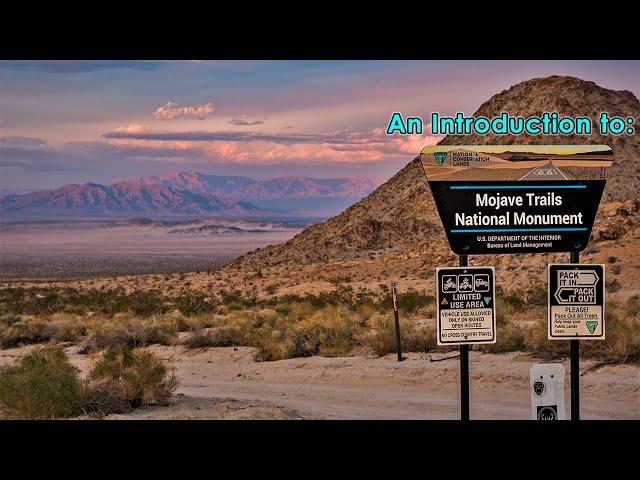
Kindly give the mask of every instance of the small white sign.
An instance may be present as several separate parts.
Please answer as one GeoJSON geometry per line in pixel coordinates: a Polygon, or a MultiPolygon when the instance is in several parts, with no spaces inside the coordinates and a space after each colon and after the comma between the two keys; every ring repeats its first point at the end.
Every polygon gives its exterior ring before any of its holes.
{"type": "Polygon", "coordinates": [[[544,421],[555,420],[566,420],[564,400],[564,384],[565,370],[562,364],[554,363],[556,364],[534,364],[530,370],[531,415],[533,420],[540,420],[544,421]]]}

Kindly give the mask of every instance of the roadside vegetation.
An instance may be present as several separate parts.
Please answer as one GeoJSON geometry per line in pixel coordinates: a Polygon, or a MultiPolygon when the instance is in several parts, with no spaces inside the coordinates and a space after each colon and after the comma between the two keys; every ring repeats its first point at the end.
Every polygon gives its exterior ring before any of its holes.
{"type": "Polygon", "coordinates": [[[63,349],[58,346],[38,347],[23,357],[18,364],[0,368],[0,413],[3,418],[14,419],[43,419],[68,418],[84,414],[99,417],[112,413],[122,413],[140,406],[166,403],[177,385],[177,379],[163,361],[151,352],[144,349],[133,349],[122,345],[106,351],[94,365],[86,379],[81,377],[78,369],[72,365],[63,349]]]}
{"type": "MultiPolygon", "coordinates": [[[[81,291],[71,288],[8,288],[0,290],[0,349],[29,344],[54,344],[70,342],[82,345],[82,352],[94,353],[123,346],[134,349],[155,344],[166,345],[182,344],[189,349],[240,346],[254,347],[257,362],[316,355],[341,356],[363,353],[381,356],[395,351],[395,332],[389,291],[384,289],[377,295],[369,291],[354,292],[348,284],[337,284],[333,291],[316,295],[287,295],[259,301],[235,291],[221,291],[211,295],[185,290],[176,297],[165,297],[158,291],[93,290],[81,291]]],[[[568,356],[568,342],[546,340],[547,286],[538,280],[521,289],[497,290],[497,344],[473,347],[483,352],[496,353],[516,351],[528,352],[544,359],[556,359],[568,356]]],[[[607,340],[582,342],[582,356],[604,362],[640,362],[640,295],[634,295],[622,303],[610,298],[607,304],[607,340]]],[[[436,345],[434,320],[436,309],[433,296],[410,290],[399,295],[403,350],[407,352],[451,351],[436,345]]]]}
{"type": "MultiPolygon", "coordinates": [[[[193,350],[217,347],[254,347],[254,360],[264,362],[296,357],[366,355],[382,356],[395,352],[395,329],[388,290],[377,296],[367,291],[356,292],[341,283],[334,291],[317,295],[276,297],[261,302],[238,293],[223,291],[211,296],[185,291],[177,297],[166,297],[155,291],[80,291],[70,288],[9,288],[0,290],[0,349],[35,344],[34,348],[15,365],[0,367],[0,415],[5,418],[63,418],[85,415],[100,417],[113,413],[122,413],[141,406],[167,403],[178,384],[170,366],[145,347],[152,345],[181,346],[193,350]],[[64,349],[72,344],[80,346],[79,353],[95,356],[91,370],[83,377],[67,358],[64,349]]],[[[472,347],[485,353],[526,352],[544,360],[556,360],[568,357],[569,342],[547,340],[547,291],[543,282],[534,280],[526,288],[497,292],[497,344],[472,347]]],[[[606,341],[581,342],[581,357],[595,360],[597,365],[612,363],[640,363],[640,294],[621,301],[609,298],[606,311],[606,341]]],[[[399,295],[403,352],[447,352],[456,347],[438,347],[436,343],[434,296],[409,290],[399,295]]]]}

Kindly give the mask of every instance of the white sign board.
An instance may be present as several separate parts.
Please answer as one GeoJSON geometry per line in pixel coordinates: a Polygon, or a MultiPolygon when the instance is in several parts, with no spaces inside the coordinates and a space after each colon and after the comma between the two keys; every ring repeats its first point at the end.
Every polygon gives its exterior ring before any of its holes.
{"type": "Polygon", "coordinates": [[[605,272],[604,265],[578,264],[550,264],[548,268],[548,284],[549,296],[548,339],[552,340],[565,339],[605,339],[604,312],[604,294],[605,272]]]}
{"type": "Polygon", "coordinates": [[[495,326],[495,296],[494,267],[453,267],[449,268],[439,267],[436,271],[437,297],[437,345],[454,345],[496,343],[495,326]]]}
{"type": "Polygon", "coordinates": [[[563,364],[534,364],[530,370],[531,415],[533,420],[566,420],[564,401],[564,382],[565,370],[563,364]]]}

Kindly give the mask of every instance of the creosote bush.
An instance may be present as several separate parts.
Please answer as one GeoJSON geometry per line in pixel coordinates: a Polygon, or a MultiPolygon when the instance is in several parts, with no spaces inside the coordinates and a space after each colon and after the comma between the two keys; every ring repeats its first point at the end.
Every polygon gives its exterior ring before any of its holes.
{"type": "Polygon", "coordinates": [[[67,418],[87,413],[100,416],[112,413],[119,413],[141,406],[153,404],[165,404],[177,386],[177,378],[160,358],[145,349],[132,349],[122,344],[107,351],[91,370],[88,381],[80,378],[78,369],[72,365],[64,351],[59,347],[38,347],[23,357],[17,365],[0,368],[0,413],[4,418],[21,419],[44,419],[67,418]]]}
{"type": "Polygon", "coordinates": [[[165,404],[179,383],[174,373],[170,371],[163,361],[152,352],[145,349],[132,349],[125,345],[118,345],[106,351],[93,367],[89,375],[91,390],[89,405],[90,411],[100,414],[117,413],[142,406],[154,404],[165,404]]]}
{"type": "Polygon", "coordinates": [[[85,384],[79,377],[78,370],[70,362],[62,349],[55,347],[37,348],[23,357],[18,365],[5,367],[0,370],[0,407],[3,417],[21,419],[42,419],[65,418],[82,414],[85,410],[89,393],[85,384]]]}
{"type": "Polygon", "coordinates": [[[120,345],[125,345],[132,348],[154,344],[171,345],[177,341],[178,328],[179,324],[176,321],[153,317],[144,319],[125,315],[119,315],[110,320],[94,321],[88,329],[89,337],[88,343],[91,350],[99,350],[120,345]]]}
{"type": "MultiPolygon", "coordinates": [[[[366,337],[365,343],[377,356],[383,356],[389,353],[396,352],[395,320],[388,315],[382,315],[375,318],[373,325],[373,329],[366,337]]],[[[401,340],[403,352],[425,352],[433,350],[436,346],[436,334],[434,328],[420,327],[416,327],[413,321],[400,319],[401,340]]]]}

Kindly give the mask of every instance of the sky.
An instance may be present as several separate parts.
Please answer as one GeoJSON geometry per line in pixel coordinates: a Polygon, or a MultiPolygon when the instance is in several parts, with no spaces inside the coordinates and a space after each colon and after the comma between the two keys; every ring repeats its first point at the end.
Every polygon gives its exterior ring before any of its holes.
{"type": "Polygon", "coordinates": [[[631,91],[640,97],[640,61],[0,61],[0,190],[27,191],[89,181],[106,184],[143,175],[160,175],[181,170],[223,175],[244,175],[259,179],[290,175],[330,178],[359,175],[385,181],[423,149],[440,139],[429,135],[387,136],[384,132],[393,111],[429,119],[431,112],[451,115],[458,111],[470,115],[488,98],[521,81],[548,75],[570,75],[593,81],[606,88],[631,91]]]}

